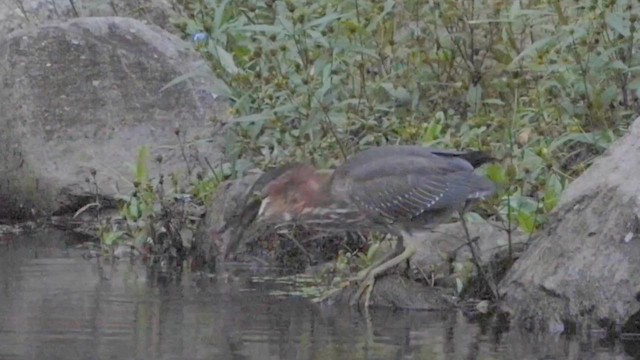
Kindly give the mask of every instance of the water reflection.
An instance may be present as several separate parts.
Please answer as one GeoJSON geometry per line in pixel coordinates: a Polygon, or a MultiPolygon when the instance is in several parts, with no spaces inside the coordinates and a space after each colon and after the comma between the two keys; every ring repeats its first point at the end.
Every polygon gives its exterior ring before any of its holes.
{"type": "Polygon", "coordinates": [[[250,271],[237,269],[230,278],[206,279],[185,275],[180,282],[159,283],[141,267],[123,263],[107,275],[111,280],[101,280],[95,261],[83,260],[64,235],[50,232],[28,238],[0,238],[0,359],[354,359],[640,359],[640,355],[627,355],[620,344],[600,344],[596,341],[584,342],[558,337],[536,336],[515,331],[496,333],[491,322],[473,322],[456,313],[439,313],[374,310],[369,319],[347,307],[318,306],[296,298],[278,298],[267,294],[275,285],[267,283],[252,283],[250,271]]]}

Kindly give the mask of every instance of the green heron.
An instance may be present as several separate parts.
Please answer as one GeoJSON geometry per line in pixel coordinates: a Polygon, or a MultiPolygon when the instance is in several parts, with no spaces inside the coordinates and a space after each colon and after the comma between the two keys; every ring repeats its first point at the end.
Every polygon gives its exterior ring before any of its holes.
{"type": "Polygon", "coordinates": [[[386,256],[358,275],[355,280],[365,280],[360,287],[356,301],[360,302],[363,293],[367,289],[365,306],[369,306],[371,292],[377,277],[385,271],[410,259],[416,250],[415,235],[424,232],[445,221],[456,212],[461,213],[473,203],[493,194],[495,187],[491,181],[474,173],[475,168],[491,160],[489,156],[477,151],[463,152],[408,145],[410,146],[387,146],[372,148],[353,155],[333,171],[317,169],[307,164],[292,164],[266,173],[258,181],[258,198],[251,200],[242,217],[240,228],[233,234],[230,248],[234,248],[244,235],[265,225],[303,224],[307,227],[330,231],[350,231],[373,230],[398,236],[398,250],[386,256]]]}

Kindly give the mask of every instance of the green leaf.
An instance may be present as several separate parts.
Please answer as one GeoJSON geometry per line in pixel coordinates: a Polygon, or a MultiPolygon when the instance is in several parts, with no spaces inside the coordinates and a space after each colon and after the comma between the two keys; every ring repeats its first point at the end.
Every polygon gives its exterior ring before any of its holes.
{"type": "MultiPolygon", "coordinates": [[[[174,78],[174,79],[170,81],[160,89],[160,92],[162,92],[169,88],[177,85],[187,81],[188,80],[196,76],[196,71],[192,71],[178,76],[174,78]]],[[[201,67],[207,66],[203,64],[201,67]]]]}
{"type": "Polygon", "coordinates": [[[128,206],[128,214],[133,220],[137,220],[140,216],[140,212],[139,201],[136,197],[133,197],[130,202],[128,206]]]}
{"type": "Polygon", "coordinates": [[[473,112],[477,112],[479,109],[482,102],[482,96],[483,90],[481,85],[479,84],[475,84],[477,85],[471,85],[468,90],[467,95],[467,103],[470,105],[473,112]]]}
{"type": "Polygon", "coordinates": [[[266,110],[261,113],[248,115],[235,118],[227,122],[230,123],[239,123],[244,122],[263,121],[268,119],[276,115],[273,115],[278,112],[286,113],[287,112],[296,109],[295,105],[291,104],[287,104],[282,106],[277,107],[271,110],[266,110]]]}
{"type": "Polygon", "coordinates": [[[147,166],[148,154],[149,154],[147,146],[142,146],[139,150],[137,160],[136,159],[135,180],[142,186],[148,183],[148,170],[147,166]]]}
{"type": "Polygon", "coordinates": [[[430,143],[440,138],[443,127],[443,125],[439,123],[433,122],[429,124],[429,125],[422,138],[422,142],[425,143],[430,143]]]}
{"type": "Polygon", "coordinates": [[[386,16],[392,11],[394,6],[396,2],[395,0],[387,0],[385,1],[384,10],[373,20],[372,20],[366,28],[366,32],[368,33],[375,32],[379,25],[386,16]]]}
{"type": "Polygon", "coordinates": [[[548,187],[545,190],[543,200],[543,207],[544,211],[548,213],[554,209],[558,203],[559,199],[558,198],[558,193],[555,192],[552,188],[548,187]]]}
{"type": "Polygon", "coordinates": [[[582,143],[587,144],[594,145],[604,150],[608,148],[609,142],[606,137],[596,133],[569,133],[559,137],[552,142],[549,147],[549,151],[554,151],[564,145],[568,143],[582,143]]]}
{"type": "Polygon", "coordinates": [[[257,121],[255,122],[251,122],[246,126],[247,132],[249,136],[250,139],[255,142],[257,138],[260,134],[264,127],[264,121],[257,121]]]}
{"type": "Polygon", "coordinates": [[[263,121],[271,117],[273,112],[269,111],[264,111],[264,112],[256,114],[252,114],[239,117],[233,119],[229,122],[231,123],[246,122],[263,121]]]}
{"type": "Polygon", "coordinates": [[[115,244],[121,239],[124,234],[125,233],[121,231],[118,231],[114,232],[109,232],[105,235],[103,235],[102,241],[104,245],[110,246],[115,244]]]}
{"type": "Polygon", "coordinates": [[[373,242],[370,246],[367,252],[367,259],[370,263],[374,259],[379,248],[380,244],[381,243],[375,242],[373,242]]]}
{"type": "Polygon", "coordinates": [[[376,50],[360,46],[342,39],[337,41],[333,44],[335,51],[343,51],[350,52],[356,54],[361,54],[369,56],[376,60],[379,60],[379,56],[376,50]]]}
{"type": "Polygon", "coordinates": [[[500,99],[493,98],[491,99],[487,99],[483,100],[483,103],[487,105],[499,105],[501,106],[506,104],[500,99]]]}
{"type": "Polygon", "coordinates": [[[277,33],[275,34],[282,32],[283,28],[279,26],[271,25],[260,24],[257,24],[253,25],[247,25],[238,27],[237,30],[242,31],[256,32],[273,33],[277,33]]]}
{"type": "Polygon", "coordinates": [[[233,75],[237,74],[239,71],[234,61],[233,56],[224,49],[218,45],[215,46],[217,56],[220,61],[222,66],[224,67],[227,72],[233,75]]]}
{"type": "Polygon", "coordinates": [[[294,35],[295,29],[293,23],[283,15],[281,13],[277,18],[277,22],[279,22],[284,33],[286,33],[290,35],[294,35]]]}
{"type": "Polygon", "coordinates": [[[329,23],[339,19],[347,16],[349,14],[347,13],[331,13],[326,15],[321,18],[311,21],[305,24],[303,28],[307,30],[317,26],[321,28],[322,28],[329,24],[329,23]]]}
{"type": "Polygon", "coordinates": [[[518,66],[518,62],[522,59],[529,56],[534,55],[540,50],[546,47],[551,45],[557,39],[554,35],[549,37],[543,38],[536,41],[515,57],[509,66],[518,66]]]}
{"type": "Polygon", "coordinates": [[[331,74],[332,66],[331,62],[324,65],[322,72],[322,86],[316,91],[315,96],[316,100],[323,101],[326,94],[331,88],[333,83],[331,74]]]}
{"type": "Polygon", "coordinates": [[[348,120],[347,115],[346,113],[342,112],[333,112],[329,113],[329,118],[332,123],[339,128],[346,126],[348,120]]]}
{"type": "Polygon", "coordinates": [[[228,97],[231,93],[231,91],[226,83],[221,79],[213,78],[207,64],[202,62],[196,69],[184,74],[177,76],[161,88],[160,93],[170,88],[185,82],[192,86],[191,79],[196,79],[200,78],[208,80],[207,82],[213,82],[213,87],[211,88],[203,89],[206,91],[210,91],[217,95],[228,97]]]}
{"type": "Polygon", "coordinates": [[[330,44],[329,43],[326,39],[320,32],[313,30],[306,30],[307,34],[313,39],[315,43],[322,46],[326,48],[330,48],[330,44]]]}
{"type": "Polygon", "coordinates": [[[605,20],[609,27],[613,29],[621,35],[627,38],[630,34],[629,23],[622,18],[621,14],[613,11],[608,11],[605,16],[605,20]]]}
{"type": "Polygon", "coordinates": [[[611,62],[610,66],[612,69],[616,69],[625,71],[630,70],[626,64],[619,60],[613,60],[615,61],[611,62]]]}
{"type": "Polygon", "coordinates": [[[222,21],[224,14],[226,6],[229,0],[224,0],[215,8],[215,12],[214,23],[213,25],[216,32],[221,29],[222,25],[222,21]]]}
{"type": "Polygon", "coordinates": [[[613,84],[608,87],[604,91],[602,94],[602,99],[603,105],[607,106],[616,100],[620,94],[620,92],[619,88],[617,84],[613,84]]]}
{"type": "Polygon", "coordinates": [[[381,83],[380,85],[393,99],[402,104],[406,104],[411,98],[410,94],[404,87],[400,86],[396,87],[390,83],[381,83]]]}
{"type": "Polygon", "coordinates": [[[497,184],[501,185],[505,185],[507,181],[506,172],[500,165],[496,164],[491,164],[487,166],[486,171],[486,176],[492,181],[497,184]]]}
{"type": "Polygon", "coordinates": [[[457,278],[455,279],[456,283],[456,288],[457,294],[460,294],[464,288],[464,286],[463,281],[459,278],[457,278]]]}
{"type": "Polygon", "coordinates": [[[198,23],[191,19],[190,18],[187,22],[187,24],[185,32],[188,34],[192,35],[203,31],[203,30],[202,26],[198,23]]]}
{"type": "Polygon", "coordinates": [[[535,230],[535,212],[529,212],[522,210],[517,210],[517,219],[519,227],[527,234],[532,234],[535,230]]]}
{"type": "Polygon", "coordinates": [[[234,169],[238,176],[243,176],[246,171],[256,166],[249,160],[245,159],[239,159],[235,162],[234,167],[234,169]]]}

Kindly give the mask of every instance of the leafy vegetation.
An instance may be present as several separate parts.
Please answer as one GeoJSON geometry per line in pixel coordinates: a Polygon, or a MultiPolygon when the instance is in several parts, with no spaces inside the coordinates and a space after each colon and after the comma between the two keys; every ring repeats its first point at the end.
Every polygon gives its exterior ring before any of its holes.
{"type": "Polygon", "coordinates": [[[231,115],[235,124],[230,141],[230,156],[250,160],[259,167],[303,159],[324,167],[337,165],[345,155],[369,146],[404,143],[455,148],[475,148],[489,151],[502,161],[487,168],[487,175],[501,186],[501,196],[486,213],[497,213],[509,229],[513,223],[530,234],[538,229],[568,183],[580,173],[623,132],[638,111],[638,97],[640,60],[636,54],[638,2],[615,0],[581,2],[573,1],[390,0],[308,1],[303,0],[263,1],[192,0],[186,5],[189,16],[178,24],[189,36],[207,34],[198,47],[226,86],[226,94],[232,102],[231,115]]]}
{"type": "MultiPolygon", "coordinates": [[[[75,217],[88,210],[93,210],[97,227],[95,232],[100,241],[102,253],[113,260],[123,255],[116,254],[117,248],[128,247],[141,253],[151,266],[160,265],[161,270],[171,272],[182,267],[184,261],[196,254],[190,253],[194,248],[194,235],[205,211],[205,202],[209,200],[219,183],[231,174],[211,169],[212,175],[206,178],[200,173],[196,174],[194,181],[188,184],[179,182],[177,174],[169,174],[170,182],[165,184],[165,175],[162,170],[163,157],[159,156],[154,160],[158,170],[157,174],[149,170],[149,151],[145,145],[139,149],[136,162],[132,169],[134,192],[129,195],[116,195],[119,209],[115,214],[104,214],[100,212],[101,202],[97,197],[95,202],[86,205],[75,213],[75,217]]],[[[98,173],[94,170],[87,182],[96,187],[96,198],[99,194],[95,179],[98,173]]],[[[186,166],[188,173],[190,168],[188,160],[186,166]]],[[[180,132],[176,129],[176,135],[180,137],[180,132]]]]}
{"type": "MultiPolygon", "coordinates": [[[[639,112],[640,68],[637,43],[638,2],[627,0],[530,0],[512,1],[490,0],[407,0],[401,1],[345,0],[268,0],[264,1],[192,0],[185,3],[188,16],[176,23],[188,36],[197,40],[197,46],[225,85],[217,91],[230,98],[232,130],[228,137],[228,156],[249,166],[268,167],[298,160],[310,161],[321,167],[332,167],[357,150],[371,146],[400,143],[463,149],[472,148],[489,151],[500,161],[485,168],[486,175],[500,186],[500,195],[477,211],[484,216],[495,216],[509,233],[517,228],[531,235],[543,225],[565,187],[620,135],[639,112]]],[[[374,256],[375,247],[369,255],[342,254],[337,262],[338,270],[374,256]]]]}

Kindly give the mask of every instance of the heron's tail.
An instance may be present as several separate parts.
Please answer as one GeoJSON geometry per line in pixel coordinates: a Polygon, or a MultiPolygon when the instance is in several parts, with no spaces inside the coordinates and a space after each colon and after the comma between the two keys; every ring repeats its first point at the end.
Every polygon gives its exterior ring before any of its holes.
{"type": "Polygon", "coordinates": [[[481,151],[459,151],[436,149],[429,149],[430,152],[439,156],[460,158],[466,161],[476,168],[488,162],[498,161],[488,153],[481,151]]]}
{"type": "Polygon", "coordinates": [[[471,164],[475,168],[487,163],[497,160],[489,154],[485,152],[479,151],[470,151],[465,153],[460,154],[459,157],[465,160],[471,164]]]}

